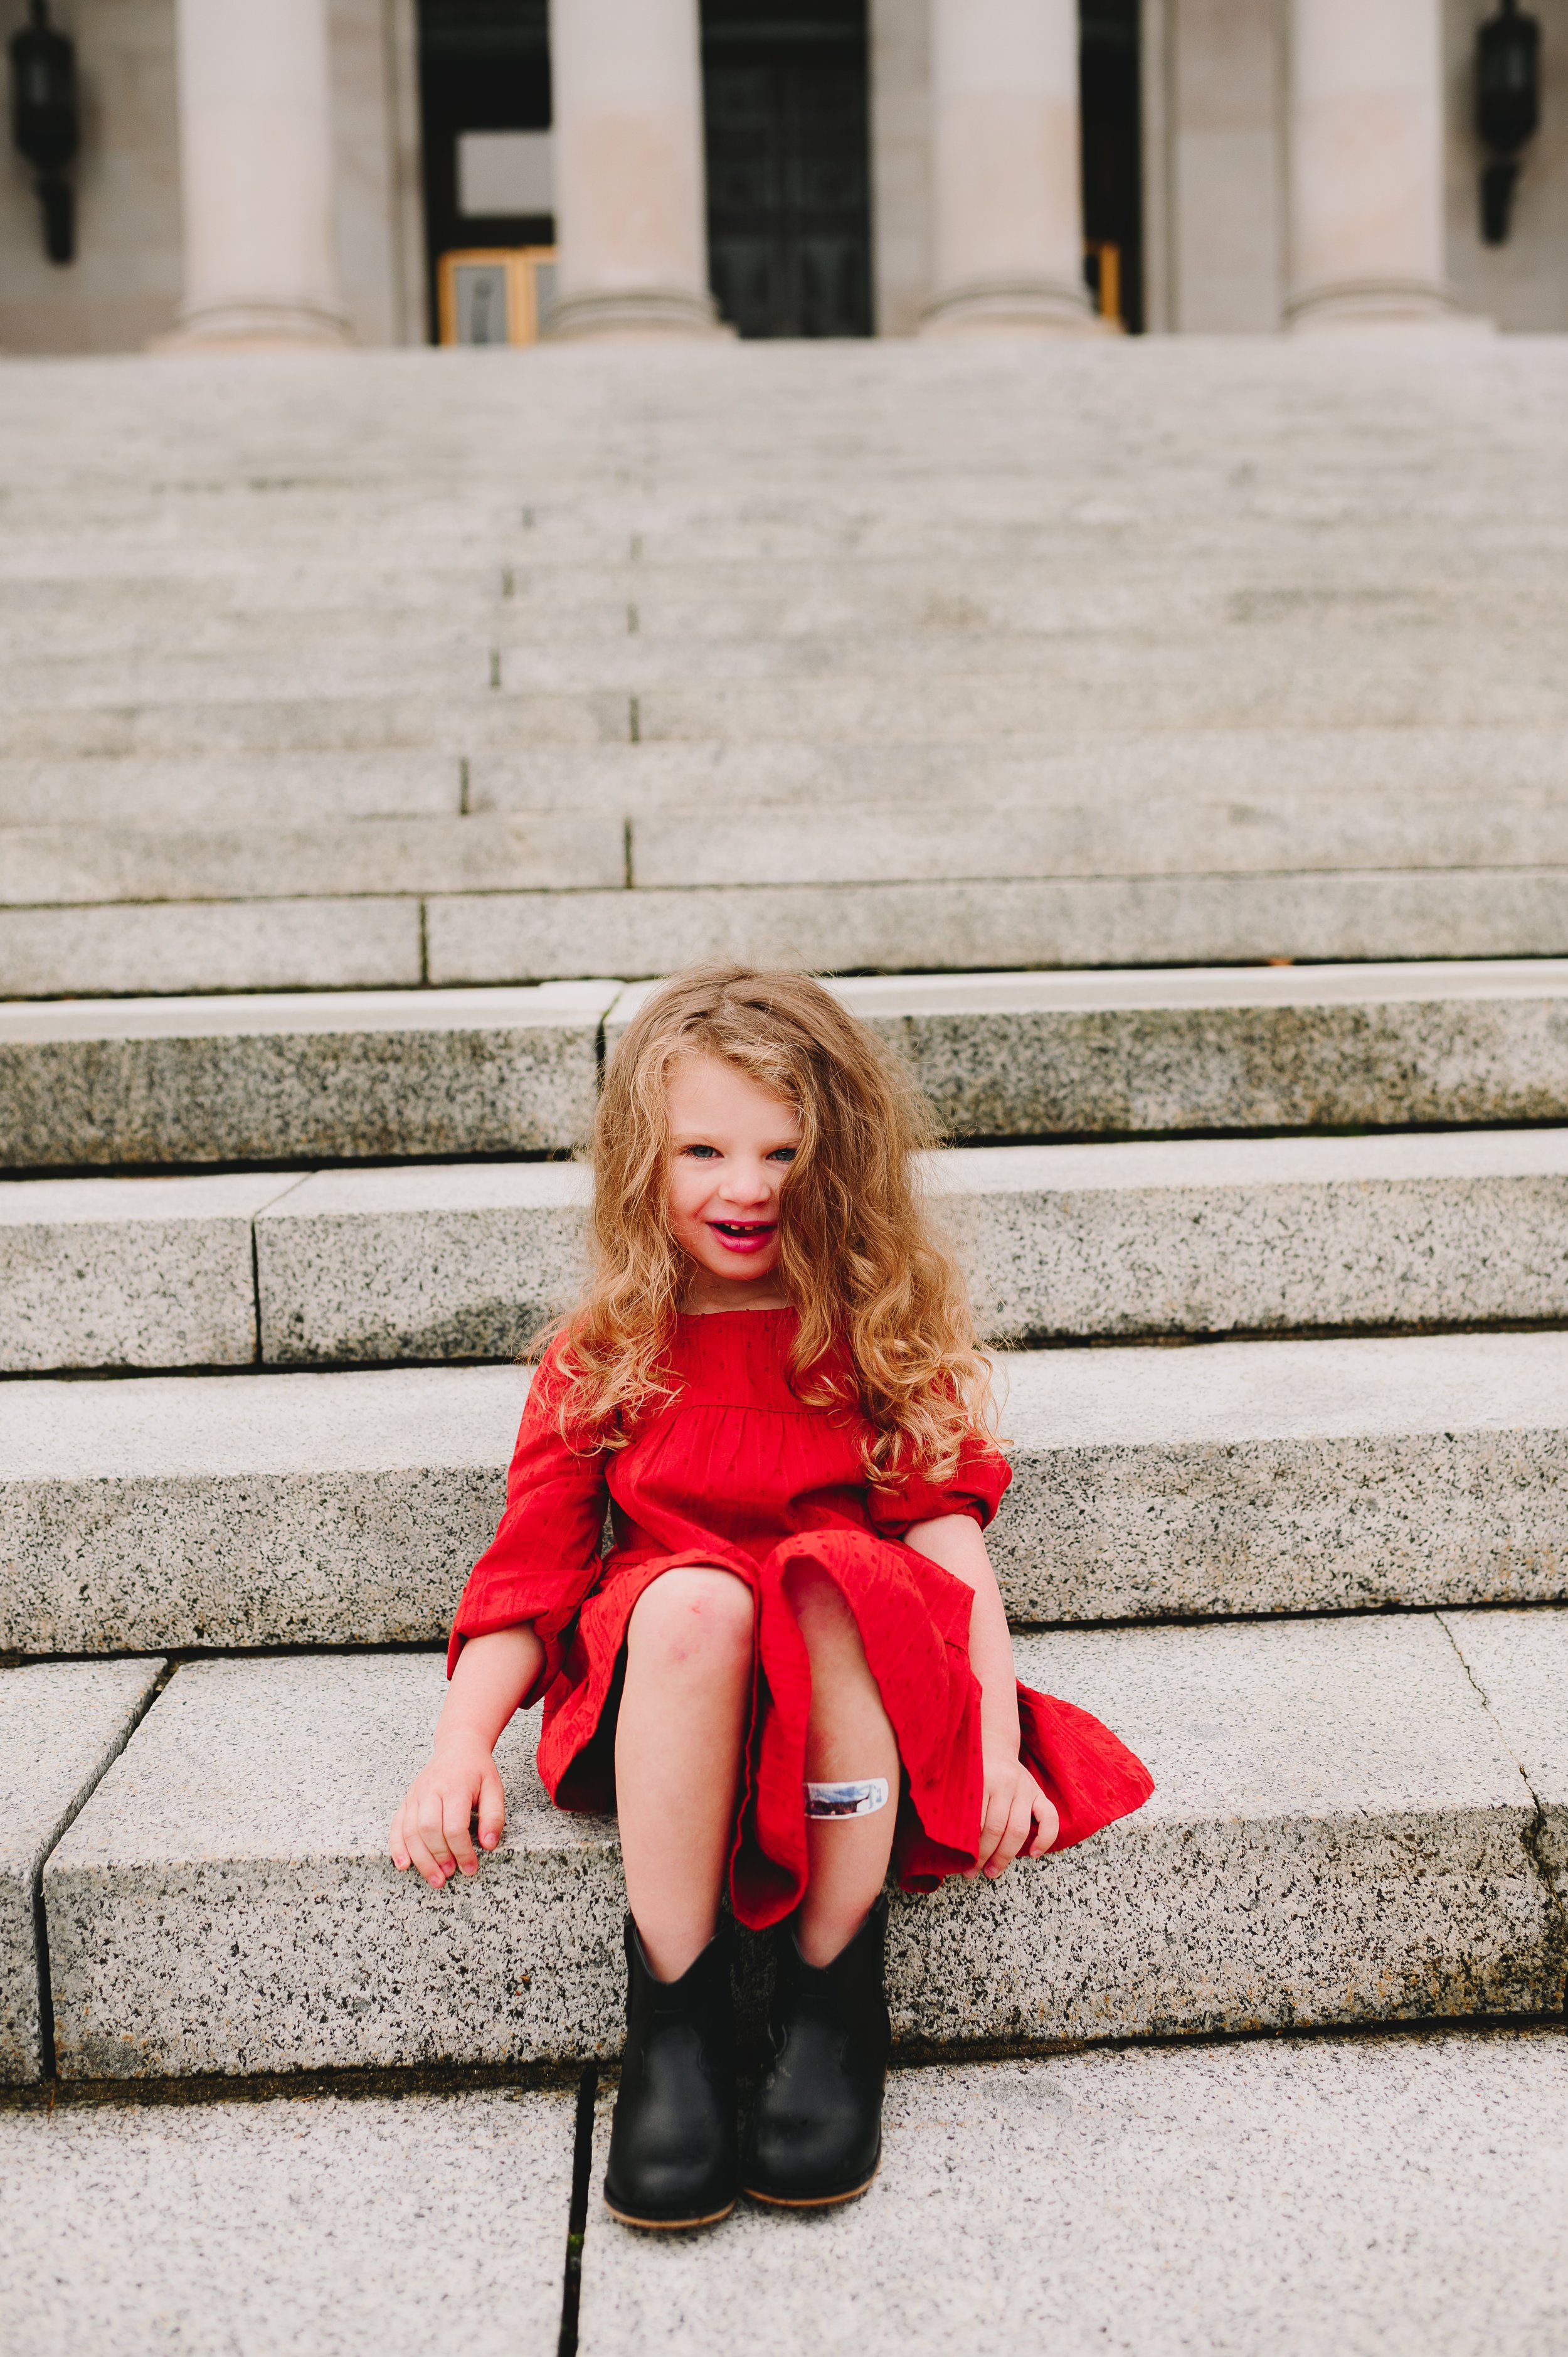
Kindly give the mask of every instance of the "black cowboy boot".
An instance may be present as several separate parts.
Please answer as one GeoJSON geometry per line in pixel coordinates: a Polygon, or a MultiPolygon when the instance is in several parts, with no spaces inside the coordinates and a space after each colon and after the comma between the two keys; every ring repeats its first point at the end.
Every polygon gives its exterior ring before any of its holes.
{"type": "Polygon", "coordinates": [[[866,2190],[880,2162],[883,2089],[891,2033],[883,1985],[886,1900],[880,1898],[855,1936],[828,1966],[811,1968],[800,1956],[792,1924],[780,1925],[775,1942],[777,1976],[770,2028],[771,2061],[757,2091],[748,2124],[742,2170],[743,2190],[754,2199],[789,2206],[820,2206],[852,2198],[866,2190]]]}
{"type": "Polygon", "coordinates": [[[727,2216],[736,2199],[737,2173],[729,1923],[723,1918],[714,1938],[678,1980],[663,1984],[652,1975],[630,1914],[624,1928],[628,1969],[628,2029],[603,2193],[612,2213],[628,2224],[663,2228],[693,2227],[727,2216]]]}

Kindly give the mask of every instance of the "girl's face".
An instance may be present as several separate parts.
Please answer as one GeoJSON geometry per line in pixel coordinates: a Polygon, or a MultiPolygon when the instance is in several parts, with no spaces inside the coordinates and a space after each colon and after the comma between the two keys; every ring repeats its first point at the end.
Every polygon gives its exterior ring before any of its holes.
{"type": "Polygon", "coordinates": [[[777,1276],[779,1254],[779,1190],[799,1147],[801,1125],[794,1109],[716,1057],[694,1055],[682,1058],[669,1072],[666,1104],[671,1134],[669,1213],[671,1232],[693,1265],[686,1307],[694,1310],[783,1306],[777,1276]]]}

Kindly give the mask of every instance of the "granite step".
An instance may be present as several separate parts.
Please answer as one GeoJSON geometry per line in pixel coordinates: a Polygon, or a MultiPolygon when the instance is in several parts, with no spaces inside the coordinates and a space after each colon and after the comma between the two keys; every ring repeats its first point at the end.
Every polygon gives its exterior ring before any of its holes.
{"type": "MultiPolygon", "coordinates": [[[[1000,1360],[1014,1480],[989,1539],[1008,1611],[1016,1626],[1568,1601],[1561,1502],[1568,1473],[1568,1335],[1548,1332],[1038,1352],[1000,1360]]],[[[443,1638],[467,1568],[494,1534],[528,1376],[512,1367],[11,1383],[0,1394],[0,1648],[30,1654],[434,1642],[443,1638]]]]}
{"type": "Polygon", "coordinates": [[[572,2089],[501,2084],[374,2093],[309,2088],[261,2104],[241,2092],[227,2100],[151,2104],[53,2101],[0,2110],[0,2180],[8,2216],[0,2287],[11,2342],[29,2357],[162,2357],[174,2349],[224,2351],[231,2357],[427,2357],[451,2338],[455,2295],[442,2267],[410,2263],[432,2222],[468,2218],[477,2183],[489,2185],[505,2215],[505,2232],[476,2238],[463,2259],[463,2357],[557,2357],[572,2190],[575,2100],[572,2089]]]}
{"type": "MultiPolygon", "coordinates": [[[[963,1267],[981,1334],[993,1344],[1568,1320],[1568,1128],[1530,1128],[1342,1137],[1168,1141],[949,1149],[929,1165],[935,1208],[963,1267]]],[[[576,1165],[490,1162],[219,1177],[0,1181],[0,1265],[9,1315],[0,1337],[0,1370],[11,1372],[242,1363],[325,1366],[513,1358],[580,1291],[588,1178],[576,1165]]]]}
{"type": "MultiPolygon", "coordinates": [[[[865,2199],[811,2223],[748,2203],[702,2236],[639,2235],[618,2227],[600,2203],[613,2088],[600,2086],[579,2262],[582,2357],[725,2357],[752,2342],[764,2301],[772,2357],[820,2357],[852,2320],[867,2357],[993,2346],[1136,2349],[1139,2357],[1187,2357],[1194,2347],[1306,2357],[1346,2349],[1388,2357],[1539,2357],[1568,2275],[1568,2191],[1562,2145],[1568,2039],[1560,2026],[1092,2050],[1036,2060],[896,2068],[887,2087],[884,2167],[865,2199]],[[940,2217],[942,2262],[930,2265],[933,2219],[940,2217]]],[[[574,2093],[542,2086],[350,2094],[309,2085],[258,2104],[242,2090],[203,2103],[56,2102],[0,2112],[0,2181],[9,2197],[0,2294],[18,2343],[38,2356],[146,2357],[169,2342],[266,2357],[294,2346],[317,2357],[426,2357],[449,2333],[452,2294],[438,2271],[407,2267],[430,2220],[467,2215],[476,2181],[493,2186],[508,2226],[464,2254],[464,2357],[556,2357],[573,2189],[574,2093]]]]}
{"type": "Polygon", "coordinates": [[[138,1721],[165,1664],[158,1659],[94,1663],[42,1663],[0,1668],[0,2084],[36,2081],[48,2066],[48,2019],[38,1900],[42,1864],[138,1721]]]}
{"type": "Polygon", "coordinates": [[[322,826],[343,821],[456,818],[463,808],[463,767],[457,756],[383,748],[369,752],[197,754],[142,757],[109,754],[75,759],[0,757],[0,826],[9,829],[205,830],[220,827],[322,826]]]}
{"type": "Polygon", "coordinates": [[[0,904],[13,908],[312,899],[318,901],[433,892],[551,891],[624,887],[628,857],[624,823],[611,814],[557,812],[515,815],[369,816],[327,823],[260,823],[221,827],[70,824],[12,828],[0,836],[5,865],[0,904]]]}
{"type": "Polygon", "coordinates": [[[16,754],[280,749],[345,745],[625,741],[632,697],[642,741],[875,741],[899,736],[954,745],[1065,731],[1415,726],[1562,727],[1568,706],[1552,659],[1554,638],[1534,650],[1505,634],[1422,630],[1399,642],[1357,636],[1211,642],[1200,636],[1146,640],[1115,635],[998,640],[968,651],[959,633],[932,643],[907,632],[875,641],[783,641],[776,650],[702,640],[664,647],[625,632],[597,662],[567,648],[495,651],[480,632],[447,651],[310,646],[272,656],[85,658],[0,666],[9,749],[16,754]]]}
{"type": "Polygon", "coordinates": [[[428,893],[424,896],[20,907],[0,910],[0,994],[13,998],[501,985],[574,979],[612,972],[638,977],[668,974],[701,957],[866,974],[1325,962],[1552,959],[1568,952],[1568,867],[1478,866],[1026,877],[989,879],[428,893]]]}
{"type": "MultiPolygon", "coordinates": [[[[1356,871],[1563,871],[1568,865],[1568,802],[1537,797],[1434,805],[1424,798],[1339,794],[1296,800],[1132,799],[1046,808],[1002,800],[993,809],[965,814],[960,805],[901,809],[878,802],[845,802],[809,815],[797,804],[737,811],[696,807],[624,816],[611,809],[285,820],[253,809],[234,823],[148,823],[136,813],[87,826],[79,822],[5,829],[0,907],[33,907],[390,895],[644,889],[684,892],[717,887],[852,887],[1024,880],[1335,877],[1356,871]]],[[[702,903],[686,905],[701,924],[702,903]]]]}
{"type": "MultiPolygon", "coordinates": [[[[888,1960],[896,2038],[906,2050],[1538,2014],[1561,2007],[1567,1952],[1561,1900],[1533,1850],[1541,1790],[1563,1799],[1528,1745],[1520,1761],[1466,1669],[1463,1635],[1423,1617],[1058,1634],[1019,1643],[1020,1674],[1112,1722],[1151,1767],[1158,1790],[1143,1812],[1079,1850],[985,1886],[950,1885],[938,1900],[896,1901],[888,1960]]],[[[406,1654],[188,1664],[181,1667],[47,1863],[44,1888],[58,2069],[65,2080],[607,2057],[619,2046],[621,1883],[613,1822],[553,1812],[530,1772],[534,1719],[515,1722],[499,1747],[511,1800],[507,1840],[472,1881],[437,1895],[393,1871],[383,1849],[390,1812],[424,1751],[443,1679],[438,1658],[406,1654]]],[[[1568,1695],[1568,1613],[1535,1612],[1530,1621],[1560,1706],[1568,1695]]],[[[1495,1659],[1489,1671],[1505,1715],[1515,1706],[1495,1659]]]]}
{"type": "MultiPolygon", "coordinates": [[[[908,1058],[950,1134],[993,1138],[1568,1119],[1568,962],[1541,960],[1206,970],[929,974],[839,980],[832,987],[908,1058]]],[[[417,1157],[570,1148],[591,1121],[599,1021],[612,1042],[643,994],[608,981],[525,989],[216,996],[0,1006],[0,1167],[35,1168],[417,1157]]]]}
{"type": "MultiPolygon", "coordinates": [[[[1568,2040],[1560,2025],[1530,2030],[1267,2040],[1238,2045],[1145,2048],[894,2072],[887,2092],[883,2169],[868,2194],[803,2235],[796,2219],[744,2203],[725,2224],[702,2236],[637,2235],[619,2230],[598,2205],[612,2096],[601,2092],[582,2277],[580,2346],[586,2357],[633,2357],[660,2347],[688,2357],[729,2357],[766,2312],[772,2357],[814,2357],[853,2334],[868,2357],[1002,2348],[1135,2352],[1137,2356],[1321,2357],[1353,2349],[1359,2357],[1541,2357],[1568,2283],[1568,2186],[1560,2126],[1568,2093],[1568,2040]]],[[[84,2214],[60,2168],[50,2175],[75,2216],[84,2214]]]]}
{"type": "MultiPolygon", "coordinates": [[[[1423,844],[1418,812],[1449,830],[1467,825],[1489,859],[1501,857],[1562,802],[1562,732],[1513,726],[1459,730],[1416,726],[1142,731],[1107,729],[953,746],[898,735],[869,744],[780,740],[481,746],[468,754],[467,808],[474,813],[589,809],[644,822],[698,804],[715,815],[742,795],[750,806],[895,805],[901,813],[1003,807],[1052,815],[1061,830],[1122,829],[1105,839],[1125,849],[1124,811],[1152,812],[1157,832],[1200,809],[1214,827],[1359,826],[1367,842],[1423,844]]],[[[328,823],[340,818],[456,815],[464,804],[459,755],[385,748],[366,750],[0,757],[0,825],[131,824],[155,827],[328,823]]]]}
{"type": "Polygon", "coordinates": [[[5,750],[11,758],[169,757],[319,751],[433,750],[453,754],[531,744],[564,745],[631,741],[630,694],[618,691],[513,695],[490,686],[489,655],[480,649],[464,679],[441,693],[402,691],[400,664],[385,685],[303,694],[289,681],[247,697],[237,694],[231,666],[214,664],[209,694],[147,702],[134,694],[77,704],[16,704],[5,713],[5,750]]]}
{"type": "Polygon", "coordinates": [[[180,1166],[567,1150],[590,1126],[596,1097],[600,1021],[622,986],[610,981],[477,992],[401,990],[153,998],[0,1007],[0,1165],[20,1168],[180,1166]]]}

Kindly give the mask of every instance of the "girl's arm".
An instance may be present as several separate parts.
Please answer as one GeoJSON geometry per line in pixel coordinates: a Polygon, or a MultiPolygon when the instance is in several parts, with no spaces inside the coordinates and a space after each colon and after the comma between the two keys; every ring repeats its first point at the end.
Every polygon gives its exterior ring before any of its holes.
{"type": "Polygon", "coordinates": [[[433,1889],[440,1889],[456,1870],[472,1876],[478,1868],[469,1828],[477,1806],[480,1847],[495,1848],[505,1829],[505,1792],[492,1756],[495,1744],[542,1667],[545,1649],[527,1622],[467,1640],[456,1662],[435,1735],[432,1760],[413,1781],[393,1820],[388,1840],[394,1864],[401,1872],[412,1864],[433,1889]]]}
{"type": "Polygon", "coordinates": [[[907,1532],[905,1542],[973,1590],[969,1651],[972,1668],[981,1690],[983,1801],[977,1870],[994,1879],[1018,1855],[1041,1856],[1052,1846],[1060,1827],[1055,1808],[1019,1758],[1021,1735],[1016,1693],[1016,1676],[1005,1612],[979,1525],[970,1514],[959,1512],[915,1524],[907,1532]]]}

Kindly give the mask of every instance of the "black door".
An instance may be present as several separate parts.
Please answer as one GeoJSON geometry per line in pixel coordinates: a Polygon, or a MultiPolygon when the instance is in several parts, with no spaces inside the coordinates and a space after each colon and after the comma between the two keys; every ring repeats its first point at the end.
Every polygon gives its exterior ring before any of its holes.
{"type": "Polygon", "coordinates": [[[458,197],[457,141],[467,131],[548,129],[552,122],[547,0],[419,0],[420,86],[432,339],[436,339],[436,264],[444,253],[459,249],[548,245],[553,242],[553,221],[548,214],[478,216],[460,212],[458,197]]]}
{"type": "Polygon", "coordinates": [[[1080,92],[1085,237],[1090,249],[1090,283],[1097,287],[1101,264],[1097,249],[1108,245],[1115,250],[1120,316],[1130,332],[1143,328],[1141,116],[1138,0],[1080,0],[1080,92]]]}
{"type": "Polygon", "coordinates": [[[745,337],[855,337],[872,333],[866,0],[703,0],[702,16],[710,277],[722,315],[745,337]]]}

